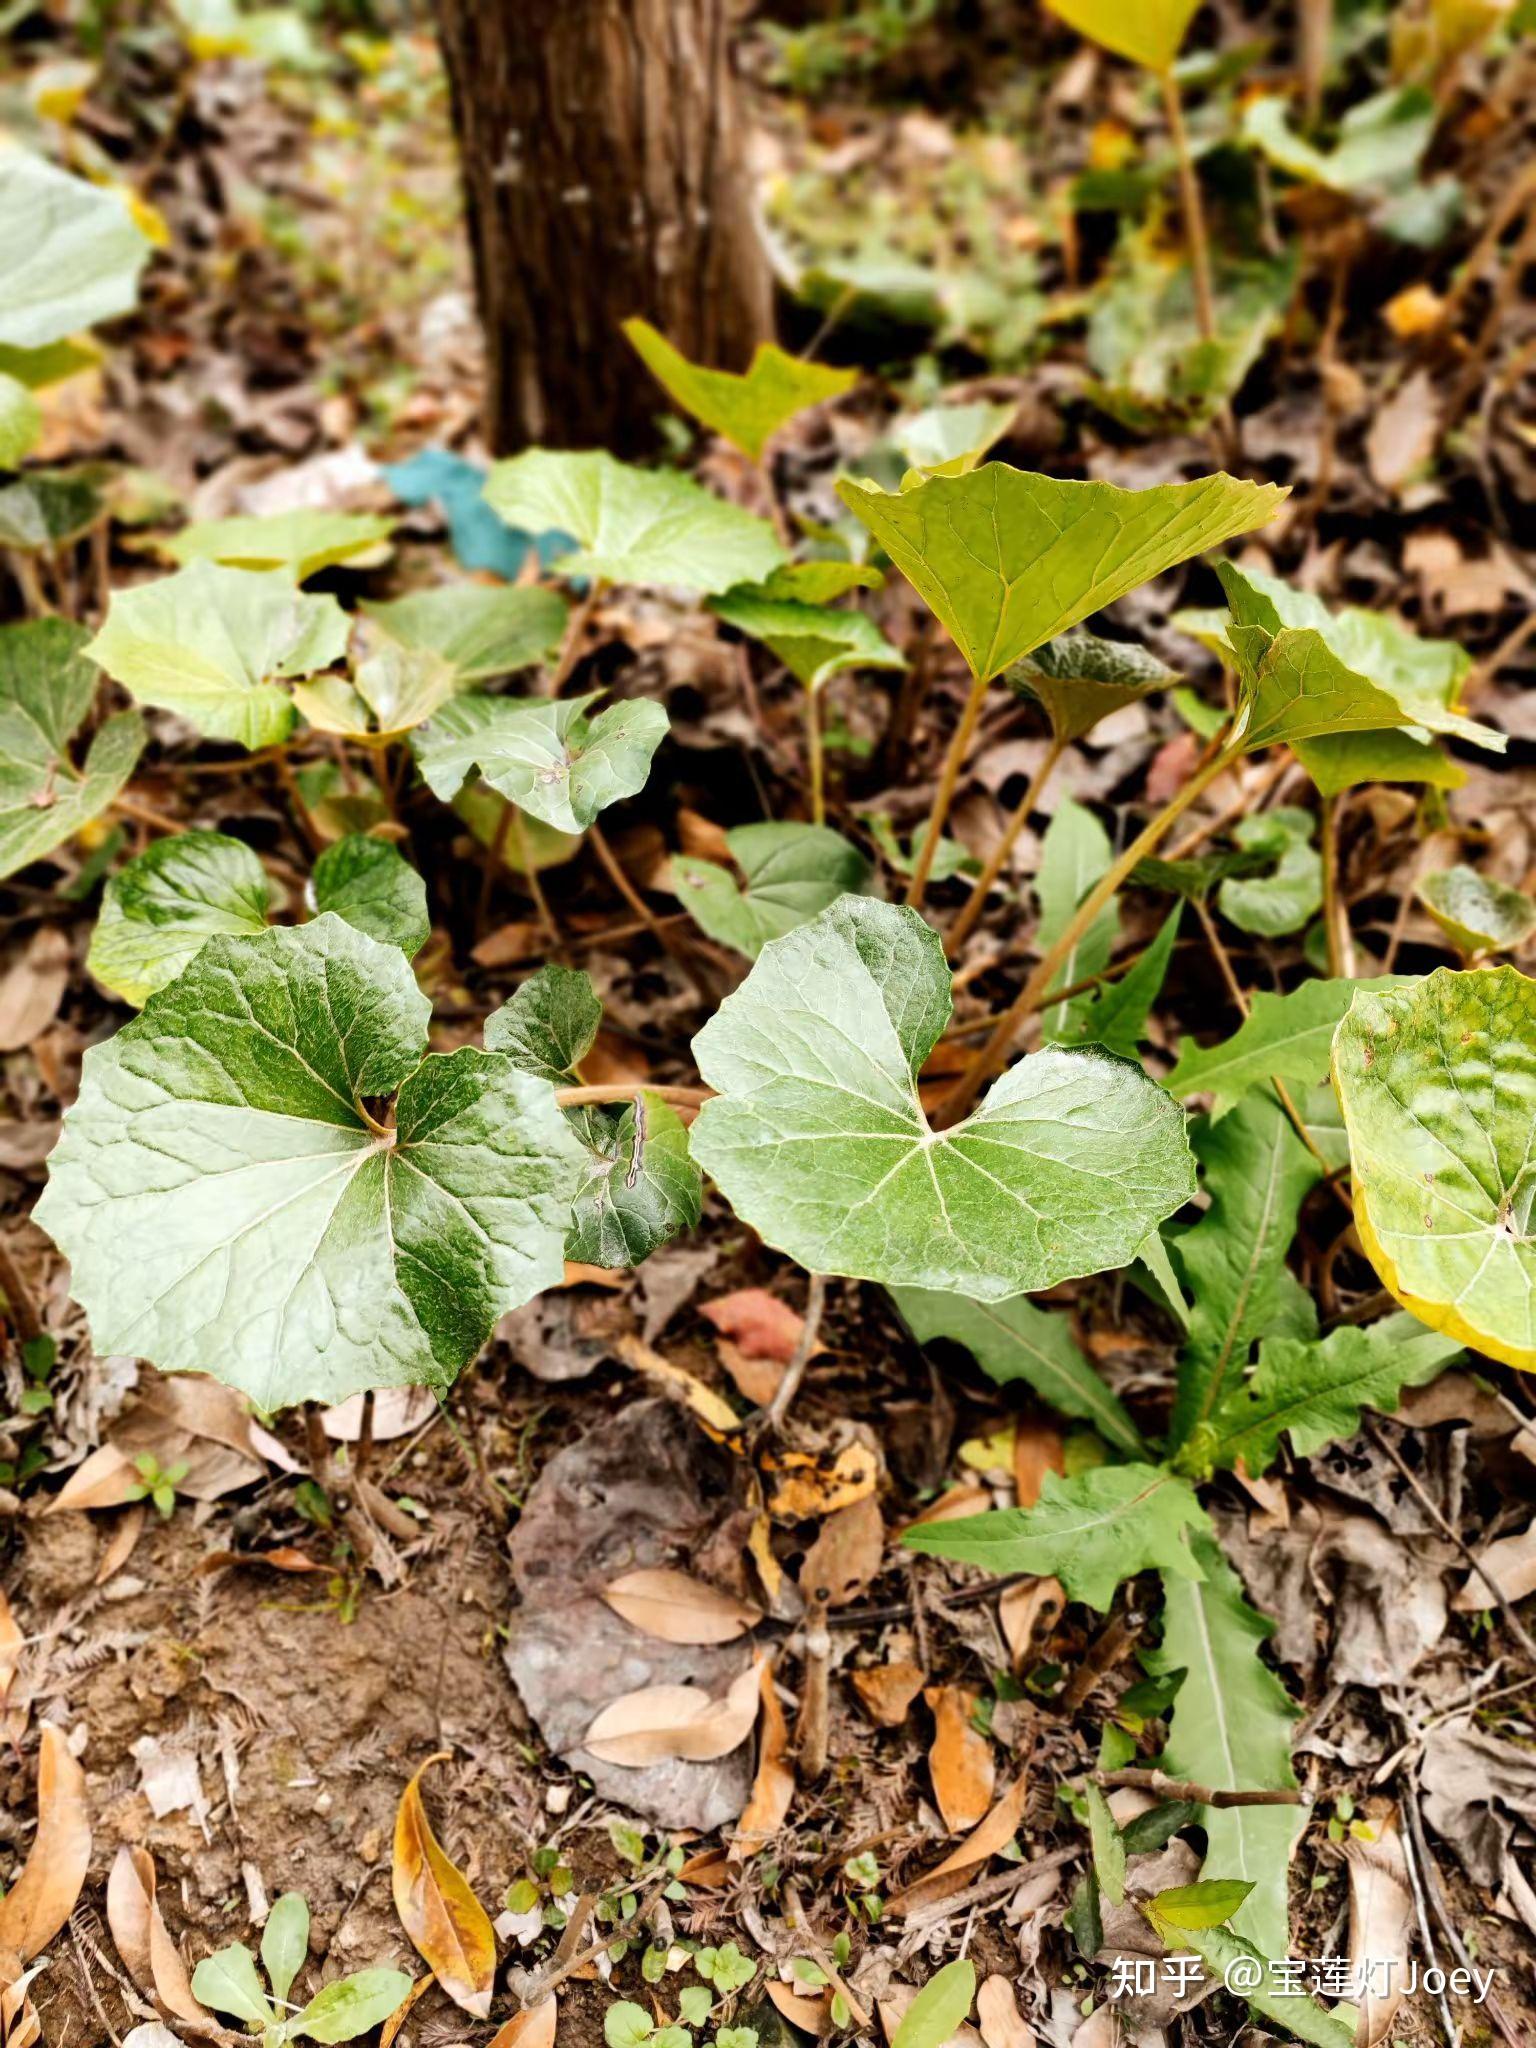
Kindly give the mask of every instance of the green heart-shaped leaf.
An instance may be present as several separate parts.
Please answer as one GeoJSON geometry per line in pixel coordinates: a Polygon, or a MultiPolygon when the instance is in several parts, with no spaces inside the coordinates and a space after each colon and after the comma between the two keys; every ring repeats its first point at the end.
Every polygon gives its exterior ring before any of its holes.
{"type": "Polygon", "coordinates": [[[980,1565],[997,1576],[1016,1571],[1060,1579],[1070,1598],[1107,1611],[1119,1582],[1155,1565],[1176,1578],[1198,1579],[1201,1573],[1184,1532],[1210,1533],[1210,1521],[1189,1485],[1160,1467],[1132,1463],[1092,1468],[1067,1479],[1047,1470],[1038,1502],[1028,1510],[1008,1509],[961,1519],[910,1526],[901,1539],[909,1548],[980,1565]]]}
{"type": "Polygon", "coordinates": [[[859,850],[828,828],[796,823],[763,823],[738,828],[726,834],[726,846],[743,879],[742,887],[726,869],[702,858],[677,856],[671,864],[679,900],[709,937],[755,959],[766,943],[802,925],[845,894],[859,894],[869,885],[871,868],[859,850]]]}
{"type": "Polygon", "coordinates": [[[744,375],[708,369],[692,363],[646,320],[633,317],[622,324],[625,336],[667,392],[682,408],[758,462],[768,442],[796,413],[845,393],[858,381],[856,370],[840,370],[791,356],[772,343],[759,343],[744,375]]]}
{"type": "Polygon", "coordinates": [[[1223,879],[1217,898],[1222,913],[1237,929],[1267,937],[1282,936],[1301,929],[1322,906],[1322,857],[1311,842],[1315,822],[1311,813],[1297,808],[1283,807],[1237,821],[1232,835],[1240,849],[1269,857],[1274,863],[1271,873],[1223,879]]]}
{"type": "Polygon", "coordinates": [[[30,552],[61,548],[82,538],[103,516],[102,473],[89,465],[57,470],[30,469],[0,487],[0,545],[30,552]]]}
{"type": "Polygon", "coordinates": [[[1484,876],[1470,867],[1460,865],[1421,877],[1415,893],[1454,946],[1468,959],[1491,952],[1515,950],[1536,931],[1536,903],[1521,891],[1484,876]]]}
{"type": "Polygon", "coordinates": [[[205,736],[233,740],[252,750],[286,738],[297,716],[290,692],[279,684],[331,666],[346,650],[349,621],[333,597],[300,594],[284,571],[250,572],[199,561],[163,579],[113,592],[105,622],[86,652],[137,700],[179,714],[205,736]]]}
{"type": "Polygon", "coordinates": [[[88,969],[103,985],[129,1002],[141,1006],[150,995],[176,978],[212,936],[251,934],[266,929],[271,895],[269,879],[257,855],[243,842],[214,832],[192,831],[156,841],[108,881],[87,959],[88,969]]]}
{"type": "Polygon", "coordinates": [[[395,640],[412,649],[436,655],[450,665],[459,688],[513,674],[545,659],[557,648],[566,625],[567,607],[558,593],[534,586],[494,585],[466,582],[418,590],[391,602],[363,603],[359,610],[395,640]]]}
{"type": "Polygon", "coordinates": [[[541,968],[517,989],[507,1003],[487,1018],[483,1035],[487,1049],[507,1054],[525,1071],[539,1075],[557,1086],[568,1086],[577,1079],[576,1068],[594,1043],[603,1011],[588,974],[552,964],[541,968]]]}
{"type": "Polygon", "coordinates": [[[1051,11],[1084,36],[1113,52],[1159,74],[1170,70],[1201,0],[1138,0],[1135,6],[1116,5],[1116,0],[1046,0],[1051,11]]]}
{"type": "Polygon", "coordinates": [[[66,173],[34,153],[13,144],[0,148],[0,296],[0,343],[27,350],[45,347],[93,324],[129,311],[136,303],[139,273],[150,252],[149,241],[135,222],[124,194],[66,173]]]}
{"type": "Polygon", "coordinates": [[[905,669],[907,659],[888,641],[865,612],[768,597],[761,587],[740,587],[710,601],[709,609],[726,624],[763,642],[806,687],[814,692],[842,669],[866,667],[905,669]]]}
{"type": "Polygon", "coordinates": [[[870,483],[844,478],[838,494],[870,530],[948,630],[975,676],[989,678],[1151,578],[1269,519],[1286,493],[1219,473],[1193,482],[1131,491],[1107,483],[1060,480],[990,462],[962,477],[931,476],[909,489],[891,494],[870,483]]]}
{"type": "Polygon", "coordinates": [[[521,1072],[505,1056],[470,1049],[424,1058],[429,1007],[402,955],[327,915],[305,926],[211,941],[178,979],[150,998],[141,1017],[86,1055],[78,1100],[67,1113],[36,1216],[71,1261],[74,1288],[101,1348],[146,1357],[166,1370],[209,1370],[268,1410],[306,1399],[334,1402],[362,1388],[415,1383],[446,1386],[481,1347],[498,1317],[562,1277],[564,1236],[582,1156],[545,1083],[521,1072]],[[391,1129],[367,1105],[395,1096],[391,1129]]]}
{"type": "Polygon", "coordinates": [[[84,654],[85,630],[61,619],[43,619],[0,628],[0,877],[9,876],[63,843],[110,804],[130,777],[144,743],[143,721],[133,712],[108,718],[93,738],[83,771],[74,768],[67,747],[92,704],[98,680],[97,670],[84,654]]]}
{"type": "Polygon", "coordinates": [[[1531,1152],[1536,1123],[1536,983],[1505,967],[1462,972],[1439,969],[1424,980],[1379,993],[1358,992],[1334,1037],[1333,1073],[1350,1143],[1356,1224],[1362,1247],[1386,1288],[1425,1324],[1497,1359],[1536,1370],[1536,1165],[1531,1152]]]}
{"type": "Polygon", "coordinates": [[[300,583],[326,568],[342,565],[353,567],[373,566],[389,558],[393,520],[379,516],[308,509],[266,515],[245,515],[191,524],[164,544],[165,553],[181,565],[205,561],[256,571],[282,569],[300,583]]]}
{"type": "Polygon", "coordinates": [[[389,842],[361,835],[348,835],[320,855],[313,870],[311,884],[316,914],[335,913],[356,929],[385,944],[399,947],[409,959],[423,946],[431,930],[424,880],[389,842]]]}
{"type": "Polygon", "coordinates": [[[1250,101],[1243,113],[1242,135],[1277,167],[1302,180],[1341,193],[1399,189],[1413,179],[1436,130],[1437,110],[1434,95],[1422,84],[1390,88],[1356,103],[1342,118],[1334,146],[1321,150],[1296,133],[1289,122],[1286,100],[1269,94],[1250,101]]]}
{"type": "Polygon", "coordinates": [[[563,832],[581,832],[607,806],[642,789],[655,751],[668,729],[663,708],[647,700],[623,700],[589,719],[588,711],[602,693],[570,699],[525,699],[468,695],[450,700],[411,740],[427,786],[443,801],[453,798],[475,768],[495,790],[533,817],[563,832]]]}
{"type": "Polygon", "coordinates": [[[1082,738],[1106,717],[1154,691],[1169,688],[1179,675],[1138,643],[1108,641],[1077,627],[1046,643],[1007,669],[1003,681],[1016,692],[1033,696],[1045,710],[1055,737],[1063,742],[1082,738]]]}
{"type": "Polygon", "coordinates": [[[691,1131],[694,1154],[747,1224],[811,1270],[997,1299],[1128,1263],[1147,1234],[1193,1192],[1193,1167],[1179,1110],[1137,1067],[1099,1051],[1046,1049],[1014,1064],[966,1121],[940,1133],[928,1126],[915,1079],[950,1014],[950,978],[939,936],[910,909],[847,896],[807,924],[766,946],[746,980],[693,1041],[699,1071],[720,1094],[705,1105],[691,1131]]]}
{"type": "Polygon", "coordinates": [[[553,530],[573,536],[578,550],[555,565],[562,571],[608,583],[662,586],[718,594],[737,584],[763,581],[785,557],[769,523],[719,499],[677,472],[642,469],[621,463],[604,452],[563,453],[532,448],[490,468],[483,499],[508,523],[534,533],[553,530]]]}

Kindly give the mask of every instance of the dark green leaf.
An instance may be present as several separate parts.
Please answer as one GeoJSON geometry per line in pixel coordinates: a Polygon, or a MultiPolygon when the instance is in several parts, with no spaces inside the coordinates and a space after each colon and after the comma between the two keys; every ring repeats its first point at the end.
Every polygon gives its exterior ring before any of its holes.
{"type": "Polygon", "coordinates": [[[356,833],[342,839],[318,857],[310,883],[317,913],[333,912],[370,937],[399,948],[410,958],[424,945],[431,929],[424,881],[391,843],[356,833]]]}
{"type": "Polygon", "coordinates": [[[552,964],[542,967],[517,989],[507,1003],[488,1017],[483,1031],[486,1049],[508,1055],[521,1070],[538,1075],[558,1087],[572,1085],[577,1079],[576,1070],[595,1040],[603,1010],[587,973],[552,964]]]}

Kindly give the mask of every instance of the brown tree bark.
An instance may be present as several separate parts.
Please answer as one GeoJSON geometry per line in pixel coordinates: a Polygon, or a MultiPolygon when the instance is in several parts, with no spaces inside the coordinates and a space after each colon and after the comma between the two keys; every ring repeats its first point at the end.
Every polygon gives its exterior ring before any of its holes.
{"type": "Polygon", "coordinates": [[[719,368],[742,369],[755,343],[771,334],[771,271],[753,211],[729,52],[730,0],[436,0],[461,154],[468,226],[487,345],[486,431],[494,452],[511,452],[531,442],[629,452],[653,439],[659,395],[617,329],[624,318],[642,314],[690,357],[719,368]]]}

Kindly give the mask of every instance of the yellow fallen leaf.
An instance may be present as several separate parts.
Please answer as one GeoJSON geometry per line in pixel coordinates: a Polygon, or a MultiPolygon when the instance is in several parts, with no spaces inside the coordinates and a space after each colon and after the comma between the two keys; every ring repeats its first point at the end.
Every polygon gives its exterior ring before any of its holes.
{"type": "Polygon", "coordinates": [[[426,1815],[420,1788],[426,1770],[448,1756],[442,1752],[426,1760],[405,1790],[398,1809],[394,1836],[392,1878],[394,1903],[403,1928],[445,1992],[459,2007],[479,2018],[488,2017],[496,1965],[495,1937],[489,1920],[464,1877],[439,1846],[426,1815]]]}
{"type": "Polygon", "coordinates": [[[992,1798],[995,1779],[995,1762],[991,1745],[971,1723],[978,1696],[959,1686],[930,1687],[923,1696],[935,1716],[936,1729],[928,1760],[935,1797],[946,1825],[953,1831],[974,1827],[986,1813],[992,1798]]]}
{"type": "Polygon", "coordinates": [[[712,1645],[736,1640],[762,1619],[758,1609],[680,1571],[661,1567],[638,1569],[612,1581],[600,1595],[610,1608],[632,1626],[661,1640],[680,1645],[712,1645]]]}
{"type": "Polygon", "coordinates": [[[774,1481],[770,1511],[777,1520],[792,1521],[822,1517],[852,1505],[874,1493],[878,1482],[878,1461],[873,1450],[860,1443],[850,1443],[828,1461],[802,1453],[789,1453],[778,1459],[764,1459],[764,1467],[774,1481]]]}
{"type": "Polygon", "coordinates": [[[757,1768],[751,1793],[729,1848],[729,1860],[738,1863],[758,1853],[783,1826],[795,1789],[795,1773],[788,1759],[788,1727],[774,1684],[771,1660],[764,1659],[759,1668],[761,1730],[757,1768]]]}
{"type": "Polygon", "coordinates": [[[551,1994],[535,2005],[517,2013],[507,2020],[491,2039],[488,2048],[554,2048],[558,2012],[556,1998],[551,1994]]]}
{"type": "Polygon", "coordinates": [[[156,1872],[148,1851],[125,1844],[120,1847],[108,1879],[106,1903],[108,1925],[128,1973],[139,1990],[189,2026],[217,2032],[217,2021],[194,1997],[184,1963],[166,1927],[158,1905],[156,1872]]]}
{"type": "Polygon", "coordinates": [[[714,1698],[701,1687],[670,1683],[638,1689],[611,1702],[593,1721],[581,1746],[600,1760],[631,1768],[668,1760],[710,1761],[728,1754],[746,1740],[756,1719],[760,1700],[756,1661],[734,1680],[723,1698],[714,1698]]]}
{"type": "Polygon", "coordinates": [[[83,1771],[69,1750],[64,1734],[49,1723],[42,1726],[37,1788],[37,1826],[28,1859],[11,1889],[0,1900],[0,1950],[10,1950],[25,1963],[42,1952],[66,1923],[78,1899],[89,1864],[92,1839],[83,1771]]]}

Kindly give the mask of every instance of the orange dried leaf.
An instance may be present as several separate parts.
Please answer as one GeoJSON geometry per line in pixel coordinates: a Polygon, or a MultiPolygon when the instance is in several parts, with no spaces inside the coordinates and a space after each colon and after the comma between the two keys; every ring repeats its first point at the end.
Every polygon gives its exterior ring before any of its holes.
{"type": "Polygon", "coordinates": [[[1038,1643],[1046,1637],[1065,1607],[1065,1593],[1059,1581],[1053,1577],[1023,1579],[1005,1591],[999,1600],[998,1619],[1016,1673],[1020,1671],[1038,1643]]]}
{"type": "Polygon", "coordinates": [[[789,1453],[780,1458],[763,1462],[775,1481],[769,1509],[777,1520],[792,1521],[822,1517],[854,1504],[874,1493],[878,1482],[878,1461],[873,1450],[860,1443],[849,1443],[831,1459],[820,1459],[804,1453],[789,1453]]]}
{"type": "Polygon", "coordinates": [[[827,1517],[806,1556],[799,1578],[800,1590],[807,1600],[836,1608],[856,1596],[878,1575],[884,1552],[884,1525],[874,1494],[827,1517]]]}
{"type": "Polygon", "coordinates": [[[551,1994],[537,2004],[514,2015],[503,2024],[492,2038],[487,2048],[554,2048],[558,2013],[556,1998],[551,1994]]]}
{"type": "Polygon", "coordinates": [[[978,1696],[959,1686],[930,1687],[923,1696],[935,1716],[936,1730],[928,1761],[936,1802],[947,1827],[954,1831],[974,1827],[986,1813],[993,1797],[996,1765],[990,1743],[971,1724],[978,1696]]]}
{"type": "Polygon", "coordinates": [[[1039,1500],[1046,1472],[1065,1473],[1064,1442],[1060,1431],[1052,1425],[1020,1418],[1014,1427],[1013,1464],[1017,1506],[1021,1509],[1033,1508],[1039,1500]]]}
{"type": "Polygon", "coordinates": [[[1017,1831],[1028,1797],[1028,1781],[1022,1774],[1006,1790],[978,1826],[931,1871],[888,1901],[887,1912],[906,1914],[930,1904],[963,1887],[976,1867],[1007,1848],[1017,1831]]]}
{"type": "Polygon", "coordinates": [[[108,1879],[106,1905],[108,1926],[128,1972],[138,1989],[180,2020],[196,2028],[216,2032],[218,2024],[194,1996],[182,1958],[170,1936],[158,1906],[156,1872],[147,1850],[125,1844],[120,1847],[108,1879]]]}
{"type": "Polygon", "coordinates": [[[764,1987],[770,2000],[784,2019],[801,2031],[819,2035],[828,2031],[830,2024],[830,2001],[810,1998],[798,1993],[780,1980],[769,1979],[764,1987]]]}
{"type": "Polygon", "coordinates": [[[794,1792],[796,1775],[788,1760],[788,1731],[783,1710],[775,1689],[771,1662],[765,1658],[759,1668],[759,1685],[761,1732],[757,1769],[752,1790],[729,1849],[729,1861],[738,1862],[758,1853],[784,1824],[794,1792]]]}
{"type": "Polygon", "coordinates": [[[977,1992],[976,2003],[980,2033],[987,2048],[1036,2048],[1036,2034],[1019,2013],[1013,1985],[1006,1977],[993,1974],[984,1979],[977,1992]]]}
{"type": "Polygon", "coordinates": [[[892,1728],[902,1725],[906,1719],[912,1703],[926,1682],[926,1674],[910,1662],[896,1661],[884,1665],[854,1671],[851,1675],[853,1685],[870,1719],[878,1726],[892,1728]]]}
{"type": "Polygon", "coordinates": [[[490,1921],[464,1877],[441,1849],[428,1822],[420,1787],[425,1771],[448,1754],[438,1753],[427,1760],[407,1786],[398,1807],[394,1838],[392,1876],[394,1904],[402,1926],[446,1993],[460,2007],[478,2018],[488,2017],[496,1965],[495,1939],[490,1921]]]}
{"type": "Polygon", "coordinates": [[[10,1950],[25,1962],[42,1952],[67,1922],[81,1891],[89,1863],[92,1839],[84,1775],[60,1730],[48,1723],[42,1727],[37,1787],[37,1826],[30,1853],[18,1878],[0,1902],[0,1950],[10,1950]]]}

